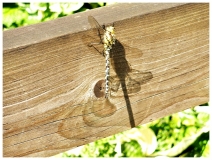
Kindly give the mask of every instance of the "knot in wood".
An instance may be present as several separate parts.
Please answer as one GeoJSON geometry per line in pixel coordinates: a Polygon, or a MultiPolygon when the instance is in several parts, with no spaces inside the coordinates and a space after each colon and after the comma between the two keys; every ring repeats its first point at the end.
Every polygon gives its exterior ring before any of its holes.
{"type": "Polygon", "coordinates": [[[105,80],[100,80],[95,84],[94,89],[94,93],[97,98],[100,98],[105,96],[105,80]]]}

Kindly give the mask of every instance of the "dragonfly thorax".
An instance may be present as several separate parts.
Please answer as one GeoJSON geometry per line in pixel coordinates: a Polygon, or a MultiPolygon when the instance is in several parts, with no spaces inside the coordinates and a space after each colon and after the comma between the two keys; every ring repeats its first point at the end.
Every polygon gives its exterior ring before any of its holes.
{"type": "Polygon", "coordinates": [[[115,44],[115,39],[116,41],[114,32],[115,28],[112,26],[108,26],[110,27],[106,27],[105,32],[103,37],[103,41],[105,50],[108,49],[112,49],[112,45],[115,44]]]}

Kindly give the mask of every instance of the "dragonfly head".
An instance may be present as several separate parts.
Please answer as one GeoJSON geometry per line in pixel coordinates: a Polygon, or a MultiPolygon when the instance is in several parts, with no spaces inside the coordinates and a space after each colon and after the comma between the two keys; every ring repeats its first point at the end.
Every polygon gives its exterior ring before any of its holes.
{"type": "Polygon", "coordinates": [[[114,26],[110,26],[106,28],[106,31],[111,32],[109,33],[114,34],[115,30],[115,27],[114,26]]]}

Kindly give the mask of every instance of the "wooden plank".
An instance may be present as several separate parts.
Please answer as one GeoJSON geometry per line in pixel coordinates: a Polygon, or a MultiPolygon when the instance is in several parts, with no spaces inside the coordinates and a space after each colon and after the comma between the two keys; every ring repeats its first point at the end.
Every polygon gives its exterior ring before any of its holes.
{"type": "MultiPolygon", "coordinates": [[[[43,157],[50,156],[93,141],[131,128],[171,114],[209,101],[209,3],[183,4],[118,4],[69,16],[52,21],[3,32],[3,141],[3,157],[18,157],[27,156],[43,157]],[[105,59],[94,48],[85,46],[89,43],[94,42],[99,38],[91,30],[87,21],[87,15],[92,15],[101,23],[115,23],[117,42],[112,51],[111,62],[111,96],[108,101],[104,99],[104,92],[101,88],[104,84],[105,59]],[[94,39],[89,39],[90,35],[94,39]]],[[[100,50],[103,48],[100,44],[96,49],[100,50]]]]}

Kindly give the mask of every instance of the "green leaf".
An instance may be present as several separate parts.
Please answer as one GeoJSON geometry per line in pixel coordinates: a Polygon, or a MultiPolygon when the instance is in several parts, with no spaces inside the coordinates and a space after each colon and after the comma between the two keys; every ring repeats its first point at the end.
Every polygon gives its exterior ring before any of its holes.
{"type": "Polygon", "coordinates": [[[207,144],[206,144],[202,154],[202,157],[209,157],[210,155],[210,147],[209,142],[208,140],[207,144]]]}
{"type": "Polygon", "coordinates": [[[15,23],[16,24],[19,26],[21,26],[24,22],[24,20],[28,18],[28,16],[27,12],[23,11],[18,8],[3,8],[3,24],[9,28],[11,26],[15,23]]]}
{"type": "Polygon", "coordinates": [[[193,136],[188,136],[184,138],[178,143],[170,149],[169,150],[157,152],[151,155],[152,156],[165,156],[172,157],[177,155],[181,153],[186,149],[193,143],[194,143],[201,134],[205,132],[209,131],[209,127],[207,126],[205,127],[204,127],[195,134],[191,135],[193,136]]]}
{"type": "Polygon", "coordinates": [[[140,146],[137,141],[133,140],[129,141],[131,142],[124,142],[121,147],[122,149],[123,158],[124,157],[142,157],[142,154],[140,146]]]}

